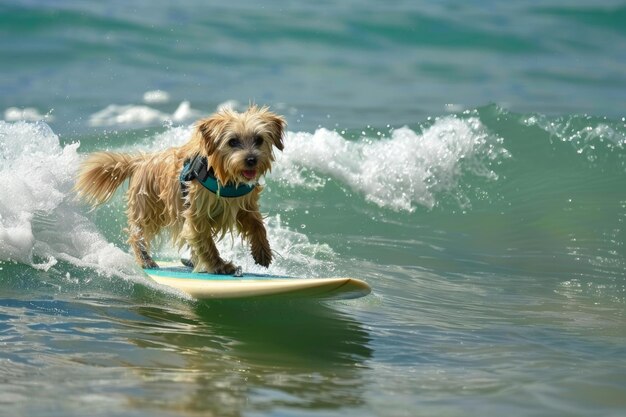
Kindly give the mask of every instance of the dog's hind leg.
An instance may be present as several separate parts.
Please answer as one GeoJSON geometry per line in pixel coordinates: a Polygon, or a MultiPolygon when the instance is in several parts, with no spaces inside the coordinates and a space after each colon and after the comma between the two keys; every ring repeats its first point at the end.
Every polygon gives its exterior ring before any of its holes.
{"type": "Polygon", "coordinates": [[[146,236],[142,227],[137,225],[129,224],[129,237],[128,241],[133,251],[137,263],[143,267],[141,268],[158,268],[158,264],[153,259],[150,254],[150,246],[151,236],[146,236]]]}

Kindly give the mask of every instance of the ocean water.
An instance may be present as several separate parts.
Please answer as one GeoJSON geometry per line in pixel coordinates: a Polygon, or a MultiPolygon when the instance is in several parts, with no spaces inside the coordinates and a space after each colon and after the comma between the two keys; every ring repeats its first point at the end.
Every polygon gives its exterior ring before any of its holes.
{"type": "MultiPolygon", "coordinates": [[[[282,2],[50,1],[0,1],[0,416],[20,416],[624,416],[626,404],[626,7],[622,1],[406,1],[282,2]],[[137,152],[163,149],[187,141],[195,119],[226,105],[242,110],[251,102],[269,105],[289,121],[285,147],[267,178],[261,204],[276,259],[268,272],[301,276],[349,275],[367,280],[374,293],[359,300],[323,303],[242,301],[201,303],[151,282],[133,262],[122,231],[125,224],[123,189],[108,204],[93,211],[77,200],[71,191],[78,163],[95,149],[137,152]]],[[[222,254],[251,272],[261,272],[237,237],[219,243],[222,254]]],[[[178,256],[165,242],[157,249],[161,258],[178,256]]]]}

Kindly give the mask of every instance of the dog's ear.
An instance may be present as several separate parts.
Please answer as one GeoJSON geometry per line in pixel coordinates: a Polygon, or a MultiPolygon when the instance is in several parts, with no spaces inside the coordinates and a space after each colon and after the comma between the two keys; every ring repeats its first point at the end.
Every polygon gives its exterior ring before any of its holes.
{"type": "Polygon", "coordinates": [[[287,124],[284,118],[280,116],[273,114],[268,114],[270,129],[270,133],[274,146],[281,151],[284,149],[284,145],[283,141],[285,130],[287,124]]]}
{"type": "Polygon", "coordinates": [[[201,120],[197,123],[197,129],[202,137],[207,154],[208,157],[216,151],[218,144],[218,139],[223,128],[224,122],[222,115],[216,114],[201,120]]]}

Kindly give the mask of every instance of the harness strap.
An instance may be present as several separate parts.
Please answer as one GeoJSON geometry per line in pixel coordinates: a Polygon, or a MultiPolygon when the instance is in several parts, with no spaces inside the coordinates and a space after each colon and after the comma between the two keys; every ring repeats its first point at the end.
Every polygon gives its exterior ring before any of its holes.
{"type": "Polygon", "coordinates": [[[220,197],[231,198],[241,197],[253,191],[256,185],[243,184],[237,185],[231,182],[223,185],[215,176],[212,168],[208,168],[207,158],[197,154],[194,158],[185,160],[179,179],[180,180],[182,196],[186,198],[188,191],[188,182],[194,180],[198,180],[203,187],[220,197]]]}

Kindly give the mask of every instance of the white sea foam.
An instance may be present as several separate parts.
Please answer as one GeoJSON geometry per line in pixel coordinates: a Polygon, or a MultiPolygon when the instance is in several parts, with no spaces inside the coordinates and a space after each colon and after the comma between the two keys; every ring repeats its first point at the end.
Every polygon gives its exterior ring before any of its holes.
{"type": "Polygon", "coordinates": [[[316,188],[324,186],[327,178],[331,177],[363,195],[366,199],[380,206],[400,210],[413,211],[417,205],[433,208],[437,203],[436,195],[441,192],[449,192],[455,189],[464,170],[468,170],[477,175],[493,179],[498,176],[489,168],[489,161],[506,154],[506,150],[493,141],[477,118],[460,119],[452,116],[439,119],[431,126],[420,133],[405,127],[392,131],[390,139],[370,139],[365,137],[358,141],[345,140],[339,133],[320,128],[313,134],[301,132],[288,134],[283,154],[279,154],[272,176],[282,183],[293,186],[316,188]]]}
{"type": "Polygon", "coordinates": [[[139,150],[148,152],[153,151],[158,151],[166,149],[170,147],[180,146],[190,140],[193,130],[193,126],[179,126],[171,128],[164,132],[156,135],[143,143],[135,145],[131,150],[135,151],[139,150]]]}
{"type": "Polygon", "coordinates": [[[182,101],[172,115],[172,120],[176,122],[182,122],[196,119],[203,115],[199,110],[192,109],[189,101],[182,101]]]}
{"type": "Polygon", "coordinates": [[[22,108],[14,107],[10,107],[5,110],[4,115],[4,120],[9,122],[20,121],[29,121],[33,122],[40,121],[44,120],[49,122],[55,120],[50,111],[49,113],[43,114],[39,113],[38,109],[31,107],[22,108]]]}
{"type": "Polygon", "coordinates": [[[166,113],[145,105],[136,105],[132,104],[126,105],[120,105],[112,104],[90,116],[88,121],[89,125],[97,127],[128,126],[143,126],[159,124],[170,122],[184,122],[192,120],[200,116],[202,112],[192,109],[189,101],[182,101],[172,114],[166,113]]]}
{"type": "Polygon", "coordinates": [[[92,126],[105,126],[128,125],[148,125],[166,121],[170,119],[169,115],[147,106],[141,105],[119,105],[111,104],[105,108],[91,115],[88,122],[92,126]]]}
{"type": "Polygon", "coordinates": [[[143,97],[143,101],[148,104],[157,103],[167,103],[170,99],[170,94],[162,90],[152,90],[144,93],[143,97]]]}

